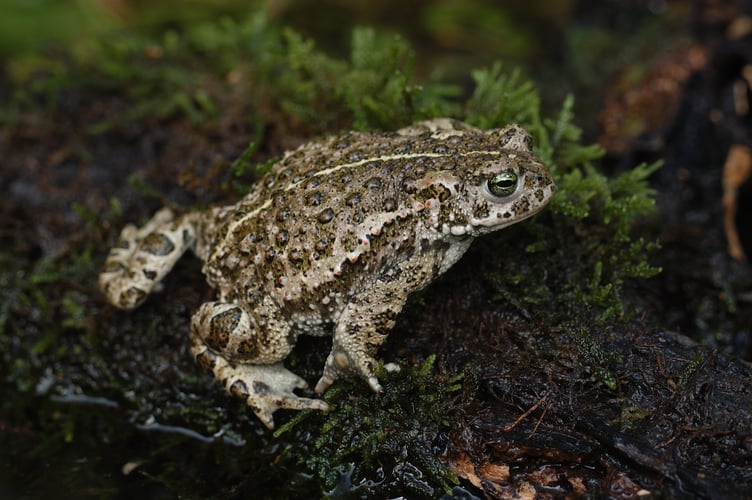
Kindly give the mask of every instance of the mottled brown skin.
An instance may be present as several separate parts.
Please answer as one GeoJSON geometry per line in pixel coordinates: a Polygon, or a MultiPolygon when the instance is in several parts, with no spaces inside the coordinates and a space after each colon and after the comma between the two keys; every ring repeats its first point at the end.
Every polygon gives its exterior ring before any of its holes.
{"type": "Polygon", "coordinates": [[[298,397],[292,390],[306,386],[304,381],[281,366],[300,334],[333,335],[333,347],[315,391],[321,393],[341,375],[351,371],[363,377],[376,392],[382,389],[374,374],[374,355],[385,339],[410,293],[423,287],[457,261],[475,236],[511,225],[536,213],[548,203],[556,188],[548,172],[532,152],[531,138],[522,128],[513,125],[500,130],[482,131],[456,121],[440,118],[391,133],[349,133],[309,143],[288,154],[238,204],[187,214],[174,219],[169,211],[161,211],[143,228],[125,227],[120,244],[111,250],[100,278],[100,286],[113,304],[126,310],[138,306],[189,247],[205,262],[203,270],[218,299],[202,305],[192,320],[192,351],[201,365],[213,371],[229,392],[242,397],[269,428],[273,427],[272,413],[279,408],[327,408],[321,400],[298,397]]]}

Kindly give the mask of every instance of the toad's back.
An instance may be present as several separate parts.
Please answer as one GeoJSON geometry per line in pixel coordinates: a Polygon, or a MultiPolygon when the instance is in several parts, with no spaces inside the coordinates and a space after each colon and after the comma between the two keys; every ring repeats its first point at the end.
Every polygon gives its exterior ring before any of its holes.
{"type": "MultiPolygon", "coordinates": [[[[467,227],[467,207],[473,200],[457,200],[473,194],[461,188],[481,173],[479,165],[503,161],[508,145],[499,135],[470,128],[458,122],[450,122],[454,127],[436,132],[427,127],[404,129],[398,133],[351,133],[308,144],[288,154],[258,183],[257,188],[237,204],[214,211],[207,227],[213,238],[205,271],[212,285],[219,289],[224,299],[248,301],[252,308],[261,294],[269,294],[285,309],[328,316],[352,293],[358,293],[385,270],[406,259],[419,258],[430,249],[446,249],[467,239],[471,234],[445,234],[449,222],[456,227],[467,227]]],[[[440,260],[435,263],[434,275],[439,273],[440,260]]]]}

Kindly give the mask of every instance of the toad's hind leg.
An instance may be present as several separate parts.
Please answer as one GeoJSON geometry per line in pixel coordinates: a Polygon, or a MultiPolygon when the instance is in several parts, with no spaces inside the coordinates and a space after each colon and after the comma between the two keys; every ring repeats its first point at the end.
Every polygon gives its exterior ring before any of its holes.
{"type": "MultiPolygon", "coordinates": [[[[212,371],[216,379],[220,381],[228,392],[244,400],[267,428],[274,429],[273,413],[280,408],[301,410],[306,409],[327,410],[328,406],[324,401],[297,396],[293,390],[307,388],[305,380],[286,369],[282,364],[294,345],[290,340],[289,327],[283,319],[272,313],[258,318],[238,305],[225,302],[207,302],[192,317],[191,330],[192,352],[197,361],[204,369],[212,371]],[[258,321],[264,325],[264,329],[258,328],[258,321]]],[[[271,304],[265,304],[262,310],[273,311],[271,304]]],[[[272,301],[268,297],[262,300],[272,301]]]]}
{"type": "Polygon", "coordinates": [[[100,288],[112,304],[119,308],[128,310],[139,306],[170,270],[185,251],[195,246],[199,213],[190,213],[175,219],[170,209],[162,209],[143,227],[139,229],[130,223],[122,230],[118,243],[110,250],[99,278],[100,288]]]}

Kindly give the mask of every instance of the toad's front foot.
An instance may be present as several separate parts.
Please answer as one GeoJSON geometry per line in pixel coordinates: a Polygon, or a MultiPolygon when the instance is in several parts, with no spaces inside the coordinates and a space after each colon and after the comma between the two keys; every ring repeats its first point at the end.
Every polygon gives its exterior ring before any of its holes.
{"type": "Polygon", "coordinates": [[[274,427],[273,413],[279,409],[289,409],[300,410],[309,409],[327,411],[330,407],[323,401],[318,399],[304,398],[293,393],[294,389],[303,389],[307,387],[305,380],[288,370],[280,363],[269,365],[260,365],[244,364],[232,365],[221,358],[217,356],[213,369],[215,376],[224,384],[227,391],[232,394],[245,400],[248,405],[267,428],[273,431],[274,427]]]}
{"type": "Polygon", "coordinates": [[[315,388],[316,393],[321,394],[338,379],[347,373],[354,373],[360,375],[369,385],[374,392],[379,393],[383,392],[383,389],[374,373],[376,361],[370,356],[358,351],[350,353],[343,349],[335,346],[329,355],[326,361],[323,373],[315,388]]]}

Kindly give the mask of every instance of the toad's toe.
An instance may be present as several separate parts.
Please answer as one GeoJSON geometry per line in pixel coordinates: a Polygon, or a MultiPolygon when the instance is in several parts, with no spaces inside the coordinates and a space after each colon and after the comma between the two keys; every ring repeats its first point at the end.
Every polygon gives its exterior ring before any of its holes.
{"type": "Polygon", "coordinates": [[[305,380],[286,369],[281,363],[270,365],[231,365],[219,357],[214,367],[215,376],[224,383],[228,392],[244,400],[265,426],[271,430],[274,429],[273,413],[278,409],[309,410],[327,411],[330,407],[323,400],[301,397],[293,393],[294,389],[302,389],[307,387],[305,380]]]}

